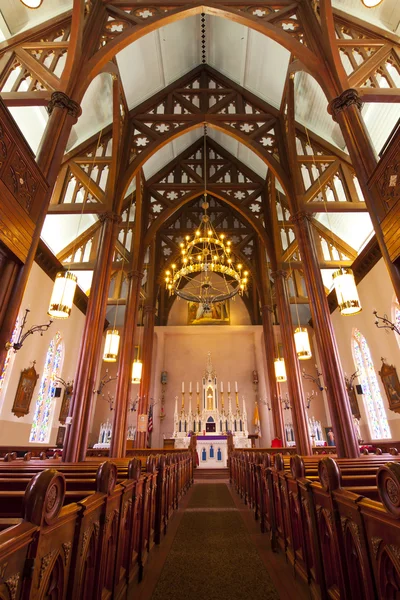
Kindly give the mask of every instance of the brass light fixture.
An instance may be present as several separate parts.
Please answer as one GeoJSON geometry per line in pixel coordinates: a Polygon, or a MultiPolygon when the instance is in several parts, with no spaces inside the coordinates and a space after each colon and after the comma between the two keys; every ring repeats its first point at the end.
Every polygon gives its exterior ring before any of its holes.
{"type": "Polygon", "coordinates": [[[342,315],[345,316],[353,315],[359,313],[362,309],[358,294],[353,272],[350,268],[345,268],[343,267],[333,273],[333,281],[336,292],[339,307],[342,315]]]}
{"type": "Polygon", "coordinates": [[[280,383],[288,381],[287,380],[287,378],[285,364],[284,358],[276,358],[274,361],[274,367],[275,371],[276,381],[280,383]]]}
{"type": "Polygon", "coordinates": [[[142,370],[143,365],[141,360],[138,358],[133,361],[132,368],[132,383],[134,384],[138,384],[141,382],[142,370]]]}
{"type": "Polygon", "coordinates": [[[116,362],[118,354],[119,349],[120,337],[119,331],[115,329],[107,330],[105,343],[103,357],[103,362],[116,362]]]}
{"type": "Polygon", "coordinates": [[[296,351],[299,360],[309,360],[312,356],[308,332],[307,328],[298,326],[295,330],[294,335],[296,351]]]}
{"type": "Polygon", "coordinates": [[[35,9],[39,8],[42,4],[43,0],[20,0],[23,5],[27,8],[31,9],[35,9]]]}
{"type": "Polygon", "coordinates": [[[77,278],[75,274],[69,271],[63,271],[57,273],[48,310],[48,315],[54,318],[61,319],[65,319],[69,317],[71,313],[77,282],[77,278]]]}

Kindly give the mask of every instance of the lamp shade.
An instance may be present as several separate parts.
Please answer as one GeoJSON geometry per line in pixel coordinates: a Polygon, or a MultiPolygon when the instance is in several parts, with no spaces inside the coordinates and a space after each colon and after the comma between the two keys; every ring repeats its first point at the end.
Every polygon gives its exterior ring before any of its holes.
{"type": "Polygon", "coordinates": [[[359,298],[357,288],[355,283],[353,271],[351,269],[342,267],[337,271],[333,273],[333,281],[336,292],[338,304],[342,315],[346,316],[356,314],[362,310],[361,304],[359,298]]]}
{"type": "Polygon", "coordinates": [[[105,343],[103,355],[103,361],[108,362],[116,362],[118,354],[119,348],[120,339],[120,335],[118,330],[113,329],[111,330],[107,330],[105,343]]]}
{"type": "Polygon", "coordinates": [[[40,7],[43,1],[44,0],[20,0],[23,5],[28,8],[32,9],[36,9],[40,7]]]}
{"type": "Polygon", "coordinates": [[[53,288],[52,294],[48,311],[48,315],[54,318],[65,319],[70,316],[74,298],[77,281],[77,277],[70,271],[65,271],[57,273],[53,288]]]}
{"type": "Polygon", "coordinates": [[[285,362],[283,358],[276,358],[274,362],[275,374],[277,383],[278,382],[283,382],[287,381],[286,371],[285,366],[285,362]]]}
{"type": "Polygon", "coordinates": [[[308,332],[306,328],[298,327],[294,333],[296,352],[299,360],[309,360],[312,356],[308,332]]]}
{"type": "Polygon", "coordinates": [[[362,0],[362,4],[368,8],[373,8],[379,5],[384,0],[362,0]]]}
{"type": "Polygon", "coordinates": [[[140,383],[142,374],[142,363],[140,360],[136,360],[133,362],[132,369],[132,383],[140,383]]]}

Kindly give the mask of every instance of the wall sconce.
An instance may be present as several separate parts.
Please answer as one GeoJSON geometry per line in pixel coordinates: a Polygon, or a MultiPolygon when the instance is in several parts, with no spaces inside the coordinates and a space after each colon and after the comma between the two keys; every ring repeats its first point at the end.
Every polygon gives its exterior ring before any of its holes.
{"type": "Polygon", "coordinates": [[[23,334],[23,332],[26,322],[28,313],[30,312],[30,309],[26,309],[20,328],[19,334],[16,342],[7,342],[5,345],[5,349],[8,350],[12,348],[14,349],[14,352],[17,352],[22,346],[26,338],[30,335],[36,332],[40,332],[41,336],[43,335],[43,332],[47,331],[54,320],[50,320],[47,325],[39,325],[31,327],[30,329],[23,334]]]}
{"type": "Polygon", "coordinates": [[[288,394],[287,392],[284,399],[283,397],[283,400],[281,396],[279,396],[279,399],[283,406],[283,410],[291,410],[292,408],[288,394]]]}
{"type": "Polygon", "coordinates": [[[302,377],[307,380],[311,381],[317,385],[320,391],[326,390],[327,388],[321,384],[321,382],[320,378],[322,375],[322,373],[318,371],[318,367],[315,363],[316,374],[318,375],[316,377],[310,374],[306,373],[304,368],[303,367],[302,373],[302,377]]]}
{"type": "Polygon", "coordinates": [[[93,390],[93,393],[97,393],[99,395],[101,394],[103,389],[106,385],[112,381],[117,379],[118,377],[118,373],[116,376],[112,377],[108,375],[108,369],[106,369],[105,374],[100,381],[98,390],[93,390]]]}
{"type": "Polygon", "coordinates": [[[381,328],[388,329],[395,332],[396,334],[400,335],[400,331],[398,327],[392,322],[391,322],[386,314],[383,315],[383,317],[379,316],[376,310],[374,310],[373,313],[375,315],[376,319],[375,324],[377,328],[381,328]]]}
{"type": "Polygon", "coordinates": [[[312,399],[317,395],[313,389],[311,395],[309,392],[307,393],[306,404],[306,408],[308,409],[310,408],[312,399]]]}
{"type": "Polygon", "coordinates": [[[129,404],[129,409],[132,413],[133,412],[137,411],[137,409],[139,401],[139,395],[137,395],[135,399],[135,400],[130,399],[129,404]]]}

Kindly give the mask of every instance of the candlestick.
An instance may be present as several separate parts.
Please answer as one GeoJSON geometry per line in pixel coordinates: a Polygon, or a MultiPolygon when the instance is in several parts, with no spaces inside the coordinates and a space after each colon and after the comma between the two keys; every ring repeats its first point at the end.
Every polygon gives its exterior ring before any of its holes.
{"type": "Polygon", "coordinates": [[[200,395],[198,389],[197,392],[197,413],[200,414],[200,395]]]}
{"type": "Polygon", "coordinates": [[[235,392],[238,393],[238,385],[236,380],[235,383],[235,392]]]}
{"type": "Polygon", "coordinates": [[[192,382],[190,382],[189,385],[189,393],[192,393],[192,382]]]}
{"type": "Polygon", "coordinates": [[[230,383],[228,380],[228,394],[229,394],[231,390],[230,387],[230,383]]]}
{"type": "Polygon", "coordinates": [[[182,395],[182,412],[184,412],[184,407],[185,409],[184,404],[185,394],[183,390],[182,395]]]}
{"type": "Polygon", "coordinates": [[[182,382],[182,393],[184,393],[184,382],[182,382]]]}
{"type": "Polygon", "coordinates": [[[222,394],[224,390],[223,389],[223,383],[221,380],[220,389],[220,390],[222,394]]]}
{"type": "Polygon", "coordinates": [[[237,389],[235,393],[236,399],[236,407],[238,411],[239,409],[239,398],[237,389]]]}
{"type": "Polygon", "coordinates": [[[221,391],[221,407],[223,413],[224,410],[224,394],[222,389],[221,391]]]}
{"type": "Polygon", "coordinates": [[[199,382],[197,382],[196,385],[196,392],[199,393],[199,382]]]}

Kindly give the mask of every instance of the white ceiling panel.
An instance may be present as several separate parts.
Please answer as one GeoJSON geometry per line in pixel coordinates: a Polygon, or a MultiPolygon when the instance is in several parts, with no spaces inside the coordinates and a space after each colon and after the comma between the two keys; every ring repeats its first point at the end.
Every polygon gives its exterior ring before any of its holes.
{"type": "Polygon", "coordinates": [[[332,118],[327,111],[327,100],[325,95],[321,88],[314,78],[304,72],[300,72],[295,74],[295,116],[298,121],[314,132],[337,146],[343,150],[345,149],[345,143],[338,124],[332,118]]]}
{"type": "Polygon", "coordinates": [[[332,231],[356,251],[360,252],[370,238],[373,233],[373,226],[370,217],[368,213],[349,213],[319,213],[316,218],[320,222],[326,227],[332,231]]]}
{"type": "Polygon", "coordinates": [[[36,154],[44,132],[48,119],[48,113],[44,107],[8,107],[11,113],[21,131],[32,150],[36,154]]]}
{"type": "Polygon", "coordinates": [[[248,30],[248,37],[246,61],[246,65],[243,84],[245,88],[257,95],[262,99],[279,109],[280,106],[290,57],[290,53],[286,49],[267,37],[253,30],[248,30]]]}
{"type": "Polygon", "coordinates": [[[206,28],[207,52],[206,59],[207,63],[237,83],[243,86],[243,81],[246,62],[246,52],[248,28],[231,21],[218,17],[206,17],[206,28]]]}
{"type": "Polygon", "coordinates": [[[158,33],[165,79],[165,85],[168,85],[188,72],[198,65],[201,61],[201,45],[200,38],[201,34],[200,21],[200,16],[195,16],[178,21],[160,29],[158,33]]]}
{"type": "Polygon", "coordinates": [[[333,6],[366,21],[394,32],[398,31],[400,22],[400,4],[399,0],[385,0],[378,6],[374,8],[368,8],[363,5],[361,0],[332,0],[333,6]]]}
{"type": "Polygon", "coordinates": [[[26,8],[19,0],[1,0],[0,6],[0,10],[8,27],[12,35],[41,23],[59,14],[67,11],[72,8],[73,0],[44,0],[42,6],[34,10],[26,8]]]}
{"type": "Polygon", "coordinates": [[[133,108],[153,95],[165,87],[165,78],[163,68],[163,62],[161,57],[158,32],[156,31],[145,36],[136,42],[133,43],[117,54],[117,60],[121,75],[129,110],[133,108]]]}
{"type": "Polygon", "coordinates": [[[146,180],[150,178],[156,173],[180,154],[200,138],[203,134],[202,128],[198,128],[184,134],[173,141],[168,143],[155,154],[143,165],[143,169],[146,180]]]}
{"type": "Polygon", "coordinates": [[[47,215],[41,233],[41,237],[54,254],[58,253],[66,247],[70,243],[99,219],[94,215],[89,215],[85,214],[81,215],[47,215]]]}
{"type": "Polygon", "coordinates": [[[215,141],[234,156],[237,158],[261,177],[266,178],[268,168],[264,161],[257,156],[254,152],[230,136],[220,131],[210,128],[208,128],[208,136],[215,141]]]}
{"type": "Polygon", "coordinates": [[[71,132],[66,151],[70,150],[74,147],[98,132],[112,122],[113,111],[112,102],[112,78],[110,74],[106,73],[102,73],[93,80],[86,92],[81,104],[82,109],[82,113],[77,122],[73,127],[71,132]]]}
{"type": "Polygon", "coordinates": [[[397,122],[400,117],[400,104],[382,103],[368,103],[363,105],[362,114],[370,136],[375,148],[376,152],[379,153],[397,122]]]}

